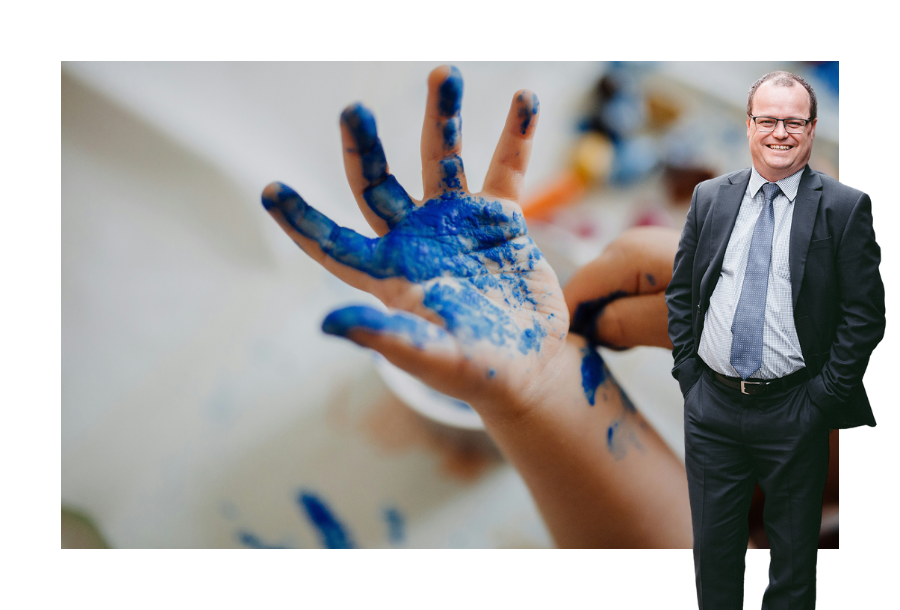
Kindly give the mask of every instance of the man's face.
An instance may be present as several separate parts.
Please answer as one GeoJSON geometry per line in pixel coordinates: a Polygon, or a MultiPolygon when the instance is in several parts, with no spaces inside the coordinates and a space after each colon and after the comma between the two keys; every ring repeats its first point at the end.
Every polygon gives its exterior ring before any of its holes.
{"type": "MultiPolygon", "coordinates": [[[[771,132],[762,132],[757,129],[752,119],[747,118],[747,133],[753,163],[758,172],[771,183],[791,175],[804,167],[810,158],[817,119],[807,124],[804,133],[787,133],[783,122],[778,122],[775,130],[771,132]]],[[[767,81],[758,87],[752,100],[752,115],[779,118],[809,118],[810,106],[809,96],[805,88],[797,83],[789,87],[777,86],[771,81],[767,81]]]]}

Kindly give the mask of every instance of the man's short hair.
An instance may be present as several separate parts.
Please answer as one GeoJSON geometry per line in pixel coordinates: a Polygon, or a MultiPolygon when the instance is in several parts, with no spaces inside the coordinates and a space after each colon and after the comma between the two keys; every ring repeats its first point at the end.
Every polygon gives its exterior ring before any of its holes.
{"type": "MultiPolygon", "coordinates": [[[[752,84],[748,94],[747,105],[747,112],[748,116],[752,114],[752,103],[754,95],[759,86],[765,82],[772,80],[774,85],[779,86],[789,87],[793,86],[795,82],[803,86],[807,91],[809,95],[810,105],[810,115],[808,118],[811,120],[817,118],[817,102],[816,95],[813,89],[807,81],[801,77],[789,72],[783,71],[774,71],[765,75],[752,84]]],[[[805,118],[803,117],[793,117],[796,118],[805,118]]]]}

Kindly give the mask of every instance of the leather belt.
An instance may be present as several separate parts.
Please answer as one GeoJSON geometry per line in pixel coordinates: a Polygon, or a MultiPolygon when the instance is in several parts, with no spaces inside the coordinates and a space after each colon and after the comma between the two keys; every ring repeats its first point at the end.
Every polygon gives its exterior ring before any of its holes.
{"type": "Polygon", "coordinates": [[[775,391],[789,388],[795,386],[808,380],[809,376],[806,367],[784,377],[772,380],[743,380],[737,377],[731,377],[723,375],[710,369],[717,381],[729,388],[739,390],[742,394],[754,396],[755,395],[763,395],[775,391]]]}

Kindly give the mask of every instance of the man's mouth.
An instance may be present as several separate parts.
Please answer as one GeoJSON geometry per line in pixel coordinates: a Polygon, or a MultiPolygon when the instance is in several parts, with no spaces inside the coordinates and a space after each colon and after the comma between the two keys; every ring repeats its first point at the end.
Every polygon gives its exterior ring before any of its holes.
{"type": "Polygon", "coordinates": [[[767,145],[767,147],[773,150],[777,150],[784,151],[789,150],[794,147],[791,146],[781,145],[767,145]]]}

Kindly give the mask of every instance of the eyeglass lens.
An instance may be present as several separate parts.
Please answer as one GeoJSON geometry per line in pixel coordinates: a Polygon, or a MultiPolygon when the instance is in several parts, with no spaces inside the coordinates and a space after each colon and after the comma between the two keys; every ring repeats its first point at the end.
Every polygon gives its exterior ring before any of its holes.
{"type": "Polygon", "coordinates": [[[783,122],[786,131],[790,133],[802,133],[808,121],[800,119],[777,119],[769,117],[756,117],[754,120],[758,129],[765,132],[774,131],[779,121],[783,122]]]}

